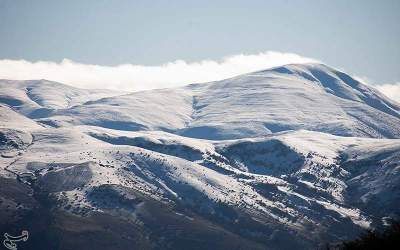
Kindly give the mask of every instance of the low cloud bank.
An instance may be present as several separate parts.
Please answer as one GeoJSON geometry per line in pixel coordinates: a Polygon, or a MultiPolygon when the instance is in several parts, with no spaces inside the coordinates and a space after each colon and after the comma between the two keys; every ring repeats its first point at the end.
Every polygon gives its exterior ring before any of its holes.
{"type": "MultiPolygon", "coordinates": [[[[268,51],[263,53],[248,55],[250,54],[242,54],[226,57],[219,61],[207,60],[189,63],[182,60],[178,60],[160,65],[156,66],[151,66],[128,64],[113,66],[105,66],[79,63],[68,59],[63,59],[60,63],[45,61],[31,62],[24,60],[12,60],[4,59],[0,60],[0,79],[22,80],[45,79],[63,83],[80,88],[97,89],[104,88],[117,90],[134,91],[181,86],[187,84],[214,81],[223,79],[250,72],[293,63],[307,63],[318,62],[318,60],[301,56],[296,54],[268,51]]],[[[390,98],[400,103],[400,82],[392,84],[372,85],[390,98]]]]}
{"type": "Polygon", "coordinates": [[[59,82],[82,88],[103,88],[134,91],[158,88],[174,87],[194,83],[213,81],[235,76],[241,74],[291,63],[300,63],[317,62],[317,60],[300,56],[296,54],[268,51],[268,52],[250,55],[243,54],[226,57],[219,61],[205,60],[197,62],[189,63],[182,60],[178,60],[157,66],[150,66],[126,64],[115,66],[105,66],[84,64],[65,59],[60,63],[44,61],[32,62],[21,60],[0,60],[0,78],[18,80],[45,79],[59,82]]]}
{"type": "Polygon", "coordinates": [[[390,84],[374,85],[374,87],[391,99],[397,101],[399,104],[400,102],[400,82],[398,82],[396,83],[390,84]]]}

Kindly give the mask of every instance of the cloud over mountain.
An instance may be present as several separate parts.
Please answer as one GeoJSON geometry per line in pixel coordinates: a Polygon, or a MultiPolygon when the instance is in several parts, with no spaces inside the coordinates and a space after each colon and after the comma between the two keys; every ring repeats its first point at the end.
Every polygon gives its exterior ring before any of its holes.
{"type": "Polygon", "coordinates": [[[151,66],[128,64],[113,66],[107,66],[84,64],[65,59],[61,63],[45,61],[31,62],[23,60],[0,60],[0,78],[5,79],[19,80],[38,79],[46,79],[66,83],[75,87],[88,88],[104,88],[133,91],[158,88],[174,87],[196,82],[205,82],[219,80],[230,77],[249,72],[292,63],[300,63],[317,62],[317,60],[300,56],[296,54],[271,51],[252,55],[240,54],[226,57],[219,61],[210,60],[206,60],[195,62],[187,62],[183,60],[178,60],[155,66],[151,66]]]}
{"type": "MultiPolygon", "coordinates": [[[[89,64],[85,64],[73,61],[69,59],[65,59],[60,62],[42,61],[32,62],[24,60],[20,60],[0,59],[0,79],[20,80],[45,79],[65,83],[75,87],[91,89],[110,89],[130,91],[136,91],[160,88],[167,88],[180,86],[192,83],[207,82],[220,80],[250,72],[288,64],[293,64],[319,62],[318,60],[302,56],[292,53],[285,53],[273,51],[267,51],[267,52],[255,54],[241,54],[225,57],[221,60],[204,60],[196,62],[187,62],[183,60],[177,60],[154,66],[131,64],[124,64],[113,66],[108,66],[89,64]]],[[[369,84],[366,78],[354,77],[361,81],[373,86],[390,98],[400,103],[400,83],[386,84],[379,85],[375,84],[369,84]]]]}
{"type": "Polygon", "coordinates": [[[374,87],[376,88],[383,93],[388,97],[400,103],[400,82],[396,82],[398,83],[387,84],[377,85],[374,87]]]}

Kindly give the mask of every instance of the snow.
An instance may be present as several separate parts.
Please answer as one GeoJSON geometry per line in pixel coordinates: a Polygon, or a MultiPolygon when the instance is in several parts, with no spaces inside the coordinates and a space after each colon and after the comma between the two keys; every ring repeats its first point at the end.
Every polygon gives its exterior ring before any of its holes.
{"type": "Polygon", "coordinates": [[[201,84],[194,84],[179,88],[144,91],[125,94],[102,90],[94,91],[82,90],[47,81],[0,81],[0,99],[23,114],[33,118],[37,121],[54,127],[81,125],[90,125],[113,129],[133,131],[160,130],[190,137],[216,140],[255,137],[283,131],[303,129],[344,136],[379,138],[400,138],[400,106],[382,95],[378,91],[358,82],[346,74],[321,64],[304,64],[302,65],[290,65],[247,74],[216,82],[201,84]]]}
{"type": "Polygon", "coordinates": [[[1,175],[10,178],[17,174],[36,173],[36,178],[58,198],[60,207],[75,211],[106,211],[91,201],[90,193],[110,184],[120,188],[131,188],[160,201],[170,204],[178,203],[191,207],[200,207],[212,213],[216,203],[221,202],[240,210],[268,225],[277,223],[305,233],[308,227],[318,230],[359,227],[366,228],[378,225],[398,211],[400,172],[400,107],[370,87],[365,86],[343,73],[321,64],[305,64],[280,67],[252,73],[217,82],[189,85],[185,87],[128,93],[121,93],[104,90],[83,90],[48,81],[16,81],[0,80],[0,105],[1,175]],[[377,196],[385,208],[374,202],[377,196]]]}

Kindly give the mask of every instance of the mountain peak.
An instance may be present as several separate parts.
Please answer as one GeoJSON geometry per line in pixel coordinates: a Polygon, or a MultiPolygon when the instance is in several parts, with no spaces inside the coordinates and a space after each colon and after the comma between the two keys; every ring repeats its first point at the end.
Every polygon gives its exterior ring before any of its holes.
{"type": "Polygon", "coordinates": [[[4,94],[3,100],[18,100],[7,102],[18,104],[15,108],[25,115],[39,119],[43,123],[61,126],[84,124],[122,130],[163,130],[190,137],[219,140],[261,136],[283,131],[303,129],[323,132],[344,136],[400,138],[400,106],[386,98],[377,91],[359,82],[347,74],[320,63],[310,63],[306,64],[291,64],[251,73],[215,82],[190,85],[183,87],[159,90],[153,90],[120,95],[106,91],[83,90],[56,84],[48,84],[41,82],[30,88],[18,86],[11,93],[9,84],[0,85],[7,88],[10,94],[4,94]]]}

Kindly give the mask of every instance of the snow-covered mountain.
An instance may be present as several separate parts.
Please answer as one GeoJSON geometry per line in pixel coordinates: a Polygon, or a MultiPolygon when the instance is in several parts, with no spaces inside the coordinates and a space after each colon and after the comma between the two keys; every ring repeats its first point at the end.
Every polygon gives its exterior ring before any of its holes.
{"type": "Polygon", "coordinates": [[[20,81],[0,80],[0,202],[0,229],[9,229],[16,225],[29,227],[33,238],[40,235],[50,241],[31,241],[32,246],[45,249],[57,244],[64,249],[79,248],[90,249],[125,249],[133,247],[145,249],[307,249],[353,238],[365,229],[384,227],[392,219],[399,219],[400,213],[400,105],[344,73],[321,64],[285,65],[216,82],[195,84],[179,88],[123,93],[106,90],[84,90],[49,81],[20,81]],[[38,225],[32,214],[45,221],[38,225]]]}

